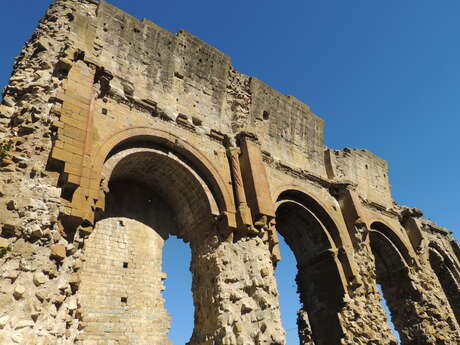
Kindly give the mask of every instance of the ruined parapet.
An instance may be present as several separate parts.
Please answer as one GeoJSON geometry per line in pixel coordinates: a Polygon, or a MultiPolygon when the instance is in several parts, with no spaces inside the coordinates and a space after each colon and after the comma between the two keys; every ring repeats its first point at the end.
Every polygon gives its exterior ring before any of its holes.
{"type": "Polygon", "coordinates": [[[346,148],[340,151],[327,149],[325,153],[326,167],[329,178],[341,181],[349,181],[357,186],[357,191],[360,196],[366,203],[371,204],[385,208],[393,208],[393,202],[389,183],[387,162],[379,157],[366,150],[359,150],[346,148]]]}
{"type": "Polygon", "coordinates": [[[284,344],[274,269],[280,257],[277,236],[283,236],[297,258],[297,280],[302,306],[298,314],[299,335],[303,344],[395,343],[380,300],[379,283],[404,344],[458,344],[459,246],[448,232],[423,219],[419,211],[398,206],[392,200],[385,161],[364,150],[331,151],[323,144],[323,121],[298,100],[282,94],[258,80],[235,71],[228,56],[185,31],[174,34],[147,20],[138,20],[107,3],[90,0],[55,0],[16,64],[0,108],[1,137],[0,262],[0,342],[38,344],[166,344],[170,321],[161,293],[165,276],[161,271],[162,246],[169,236],[177,236],[191,246],[195,321],[191,344],[284,344]]]}

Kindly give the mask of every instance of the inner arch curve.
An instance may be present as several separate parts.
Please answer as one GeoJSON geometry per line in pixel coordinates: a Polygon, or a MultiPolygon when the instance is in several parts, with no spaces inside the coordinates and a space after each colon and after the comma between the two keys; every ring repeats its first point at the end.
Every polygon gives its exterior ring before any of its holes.
{"type": "Polygon", "coordinates": [[[186,141],[171,133],[163,130],[146,127],[133,127],[119,132],[107,139],[92,155],[92,166],[94,171],[100,174],[106,161],[113,155],[123,150],[131,148],[153,148],[168,153],[172,153],[191,168],[208,186],[211,190],[221,212],[227,213],[229,217],[234,217],[236,211],[233,200],[232,192],[219,170],[202,152],[186,141]]]}

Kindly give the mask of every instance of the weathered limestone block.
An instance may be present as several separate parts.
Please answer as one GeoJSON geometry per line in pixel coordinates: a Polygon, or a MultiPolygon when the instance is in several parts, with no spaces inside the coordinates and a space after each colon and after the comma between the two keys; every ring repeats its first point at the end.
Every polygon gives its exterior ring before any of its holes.
{"type": "Polygon", "coordinates": [[[5,249],[9,247],[10,243],[7,239],[4,238],[0,238],[0,249],[5,249]]]}
{"type": "Polygon", "coordinates": [[[60,244],[56,244],[51,247],[51,257],[55,258],[59,260],[63,260],[66,256],[66,248],[64,245],[60,244]]]}
{"type": "Polygon", "coordinates": [[[380,301],[385,297],[403,344],[459,344],[460,292],[460,247],[448,231],[422,219],[420,210],[396,205],[391,195],[386,162],[365,150],[330,150],[323,143],[323,120],[312,113],[307,105],[233,69],[228,56],[185,31],[174,34],[147,20],[138,20],[102,0],[57,0],[52,3],[29,42],[25,45],[3,94],[0,115],[0,344],[119,345],[170,344],[167,336],[171,321],[162,297],[166,276],[161,270],[163,241],[175,234],[191,245],[195,323],[190,345],[285,345],[280,316],[277,286],[273,271],[279,257],[276,227],[289,240],[298,261],[297,282],[303,305],[298,314],[298,332],[302,344],[397,344],[380,301]],[[288,198],[296,210],[287,223],[279,213],[288,198]]]}
{"type": "Polygon", "coordinates": [[[17,285],[14,290],[13,294],[16,299],[18,299],[22,298],[26,290],[24,286],[20,285],[17,285]]]}
{"type": "Polygon", "coordinates": [[[46,275],[41,272],[37,272],[34,274],[33,281],[36,286],[39,286],[45,283],[48,279],[46,275]]]}

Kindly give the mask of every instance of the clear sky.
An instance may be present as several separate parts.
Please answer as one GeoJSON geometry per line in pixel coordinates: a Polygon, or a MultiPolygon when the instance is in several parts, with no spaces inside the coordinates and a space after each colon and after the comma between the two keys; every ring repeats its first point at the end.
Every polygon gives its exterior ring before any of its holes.
{"type": "MultiPolygon", "coordinates": [[[[389,161],[393,197],[400,204],[421,208],[426,217],[451,230],[460,239],[460,195],[459,191],[460,149],[458,132],[460,128],[460,47],[458,40],[460,29],[460,2],[456,0],[393,0],[381,1],[363,0],[229,1],[202,0],[192,1],[170,0],[166,1],[112,0],[111,3],[140,18],[145,17],[173,32],[183,28],[231,56],[235,68],[241,72],[257,77],[282,92],[296,97],[311,106],[312,110],[326,121],[325,138],[327,146],[337,149],[346,147],[365,148],[389,161]]],[[[30,36],[37,22],[50,2],[46,0],[12,1],[0,13],[0,29],[3,37],[0,53],[0,85],[6,84],[13,62],[22,45],[30,36]]]]}

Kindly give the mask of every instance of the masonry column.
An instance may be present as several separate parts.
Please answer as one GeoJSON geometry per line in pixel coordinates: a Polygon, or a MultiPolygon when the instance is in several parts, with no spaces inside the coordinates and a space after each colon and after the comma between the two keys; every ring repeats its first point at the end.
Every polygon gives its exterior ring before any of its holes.
{"type": "Polygon", "coordinates": [[[278,298],[278,291],[274,273],[271,233],[269,221],[254,227],[251,211],[248,206],[245,185],[248,181],[241,171],[240,160],[240,148],[230,147],[228,153],[236,204],[240,218],[238,228],[229,228],[228,224],[222,220],[209,225],[207,229],[192,231],[199,237],[191,239],[192,257],[191,270],[193,274],[193,287],[195,306],[195,329],[189,345],[219,345],[223,344],[230,345],[265,344],[280,345],[285,344],[285,333],[282,328],[278,298]]]}
{"type": "Polygon", "coordinates": [[[351,186],[347,186],[339,192],[339,197],[343,216],[353,242],[354,250],[354,256],[358,270],[358,283],[351,286],[344,300],[344,305],[340,314],[341,321],[344,327],[345,333],[343,340],[345,344],[351,344],[356,343],[358,339],[361,343],[392,344],[397,344],[397,340],[392,334],[386,314],[380,302],[382,298],[376,286],[375,265],[373,254],[367,240],[369,230],[366,224],[366,216],[362,208],[357,195],[351,186]]]}
{"type": "Polygon", "coordinates": [[[278,299],[278,292],[269,248],[266,239],[268,235],[251,237],[243,237],[234,243],[231,235],[226,242],[218,235],[218,231],[214,228],[199,239],[193,240],[191,244],[192,252],[191,270],[193,274],[193,287],[195,307],[195,329],[189,345],[198,345],[225,344],[229,345],[264,344],[285,344],[284,333],[281,323],[278,299]]]}
{"type": "Polygon", "coordinates": [[[208,225],[208,229],[192,232],[203,235],[191,240],[192,256],[191,270],[193,274],[193,287],[195,306],[195,329],[189,345],[222,345],[270,344],[277,345],[285,344],[279,309],[278,292],[275,278],[269,224],[262,224],[256,228],[253,223],[251,210],[248,206],[244,183],[248,183],[247,179],[243,180],[240,163],[240,148],[230,146],[227,150],[236,204],[239,215],[238,229],[230,229],[224,220],[208,225]]]}
{"type": "Polygon", "coordinates": [[[423,264],[419,267],[409,268],[407,272],[402,272],[401,276],[397,276],[393,277],[393,282],[389,292],[385,291],[385,294],[390,293],[395,301],[388,300],[389,307],[398,312],[394,317],[396,326],[401,336],[402,344],[439,344],[452,345],[460,343],[460,333],[455,318],[436,277],[427,264],[423,264]],[[410,278],[406,285],[401,283],[406,277],[410,278]]]}
{"type": "MultiPolygon", "coordinates": [[[[456,281],[455,277],[460,276],[454,267],[459,267],[452,261],[451,266],[447,264],[446,259],[436,248],[431,246],[429,238],[425,238],[426,234],[422,230],[423,224],[420,218],[423,214],[419,209],[407,209],[402,212],[403,218],[403,225],[407,232],[414,248],[419,256],[420,263],[424,270],[434,281],[434,285],[437,291],[436,296],[443,299],[442,305],[451,306],[446,308],[446,313],[453,313],[450,317],[456,318],[457,324],[460,320],[460,286],[456,281]]],[[[441,242],[440,251],[445,245],[447,249],[450,244],[441,242]]],[[[438,233],[445,230],[437,229],[438,233]]]]}

